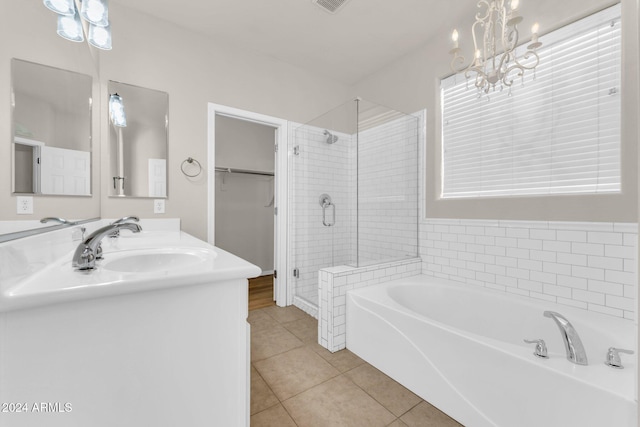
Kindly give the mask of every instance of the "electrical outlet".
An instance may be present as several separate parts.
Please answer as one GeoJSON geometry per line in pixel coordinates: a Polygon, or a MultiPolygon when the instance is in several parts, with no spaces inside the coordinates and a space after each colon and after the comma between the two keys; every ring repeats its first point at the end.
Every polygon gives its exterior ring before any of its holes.
{"type": "Polygon", "coordinates": [[[165,200],[163,199],[155,199],[154,202],[154,213],[157,214],[164,214],[165,212],[165,200]]]}
{"type": "Polygon", "coordinates": [[[33,197],[31,196],[18,196],[16,197],[17,201],[17,214],[33,214],[33,197]]]}

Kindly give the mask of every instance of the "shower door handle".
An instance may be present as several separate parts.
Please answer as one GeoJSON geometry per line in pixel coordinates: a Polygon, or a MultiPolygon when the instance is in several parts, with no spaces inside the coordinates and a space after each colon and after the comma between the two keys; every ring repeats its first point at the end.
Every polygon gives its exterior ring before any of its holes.
{"type": "Polygon", "coordinates": [[[335,206],[332,201],[331,197],[326,193],[321,195],[319,199],[319,203],[322,208],[322,219],[323,225],[329,227],[335,225],[335,206]],[[332,207],[332,221],[328,223],[326,217],[326,211],[328,207],[332,207]]]}
{"type": "Polygon", "coordinates": [[[335,204],[334,204],[330,202],[322,205],[323,213],[323,225],[329,227],[335,225],[335,204]],[[332,207],[332,219],[330,223],[327,222],[326,217],[326,209],[330,207],[332,207]]]}

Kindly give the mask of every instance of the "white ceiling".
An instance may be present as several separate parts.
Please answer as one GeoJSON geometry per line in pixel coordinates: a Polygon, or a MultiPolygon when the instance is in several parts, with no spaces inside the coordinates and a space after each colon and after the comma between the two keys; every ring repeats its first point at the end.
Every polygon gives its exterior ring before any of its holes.
{"type": "MultiPolygon", "coordinates": [[[[432,40],[450,34],[454,27],[463,28],[468,34],[476,9],[477,0],[350,0],[334,15],[325,12],[309,0],[112,0],[191,30],[243,48],[255,50],[290,64],[314,71],[348,85],[352,85],[432,40]]],[[[542,33],[562,23],[611,4],[611,0],[522,0],[520,10],[525,17],[523,34],[528,37],[528,28],[534,20],[540,22],[542,33]]],[[[449,46],[444,42],[443,50],[448,51],[449,46]]]]}

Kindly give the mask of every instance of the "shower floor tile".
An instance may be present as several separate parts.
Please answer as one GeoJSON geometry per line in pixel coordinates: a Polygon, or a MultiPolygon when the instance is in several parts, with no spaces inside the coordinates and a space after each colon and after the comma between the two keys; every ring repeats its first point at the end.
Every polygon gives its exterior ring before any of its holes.
{"type": "Polygon", "coordinates": [[[461,425],[346,349],[333,354],[317,344],[317,321],[302,311],[293,306],[282,308],[276,306],[252,311],[249,317],[252,335],[251,427],[266,427],[270,426],[327,427],[387,426],[392,427],[456,427],[461,425]]]}

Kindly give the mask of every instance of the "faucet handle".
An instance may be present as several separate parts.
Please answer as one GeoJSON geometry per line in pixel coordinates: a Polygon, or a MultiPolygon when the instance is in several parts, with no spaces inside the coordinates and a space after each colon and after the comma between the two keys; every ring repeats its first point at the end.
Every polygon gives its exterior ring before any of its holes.
{"type": "Polygon", "coordinates": [[[84,245],[81,253],[78,259],[74,261],[74,268],[81,270],[87,270],[93,268],[92,265],[95,260],[95,256],[93,252],[89,246],[84,245]]]}
{"type": "Polygon", "coordinates": [[[536,346],[533,354],[538,357],[543,358],[548,358],[547,349],[545,342],[543,339],[539,339],[531,340],[524,339],[524,342],[530,344],[536,344],[536,346]]]}
{"type": "Polygon", "coordinates": [[[618,369],[622,369],[624,368],[621,363],[621,359],[620,358],[619,353],[634,354],[632,350],[621,349],[612,347],[610,347],[607,352],[606,359],[604,363],[608,366],[618,369]]]}

